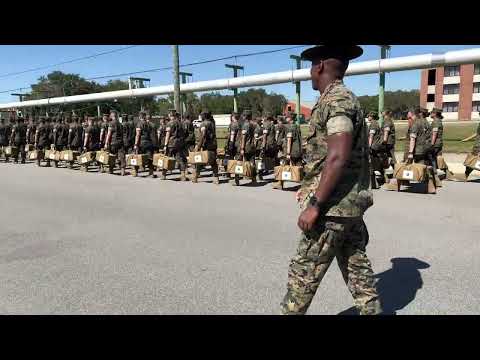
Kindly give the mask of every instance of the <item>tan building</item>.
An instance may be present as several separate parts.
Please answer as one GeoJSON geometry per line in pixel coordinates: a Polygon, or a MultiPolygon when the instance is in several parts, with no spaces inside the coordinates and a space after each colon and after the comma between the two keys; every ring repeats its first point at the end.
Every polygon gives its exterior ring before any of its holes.
{"type": "Polygon", "coordinates": [[[443,115],[445,120],[476,120],[480,119],[478,112],[480,111],[480,64],[468,64],[460,65],[448,66],[422,70],[421,76],[420,99],[420,105],[430,110],[434,107],[443,108],[443,115]]]}

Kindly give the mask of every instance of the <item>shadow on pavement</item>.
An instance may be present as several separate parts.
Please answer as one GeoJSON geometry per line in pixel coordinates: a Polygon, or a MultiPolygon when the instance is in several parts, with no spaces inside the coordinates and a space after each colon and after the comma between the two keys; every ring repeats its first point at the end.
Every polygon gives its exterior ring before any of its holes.
{"type": "MultiPolygon", "coordinates": [[[[383,315],[396,315],[397,311],[402,309],[414,300],[418,290],[422,288],[423,284],[420,269],[426,269],[431,266],[427,263],[415,258],[391,258],[392,268],[376,275],[377,283],[377,289],[383,309],[383,315]]],[[[359,315],[354,306],[337,314],[340,315],[359,315]]]]}
{"type": "Polygon", "coordinates": [[[287,191],[295,192],[298,191],[300,189],[301,185],[294,185],[296,186],[284,187],[284,189],[282,190],[287,191]]]}

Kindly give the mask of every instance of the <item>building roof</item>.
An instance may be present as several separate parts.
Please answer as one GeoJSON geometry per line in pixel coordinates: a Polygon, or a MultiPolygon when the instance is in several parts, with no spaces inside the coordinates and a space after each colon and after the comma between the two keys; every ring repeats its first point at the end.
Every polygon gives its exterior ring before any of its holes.
{"type": "MultiPolygon", "coordinates": [[[[316,101],[301,101],[301,105],[302,107],[306,107],[312,109],[316,103],[316,101]]],[[[291,100],[292,99],[288,100],[289,105],[291,103],[292,103],[296,105],[296,100],[291,100]]]]}

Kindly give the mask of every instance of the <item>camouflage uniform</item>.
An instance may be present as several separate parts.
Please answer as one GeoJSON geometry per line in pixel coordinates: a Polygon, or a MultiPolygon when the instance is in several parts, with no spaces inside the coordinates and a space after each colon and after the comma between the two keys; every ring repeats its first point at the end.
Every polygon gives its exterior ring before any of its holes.
{"type": "Polygon", "coordinates": [[[225,147],[225,151],[229,156],[234,157],[236,153],[237,152],[235,139],[236,139],[239,128],[238,120],[234,122],[231,122],[228,127],[227,133],[228,135],[225,147]],[[231,143],[230,138],[232,131],[234,134],[234,141],[232,142],[231,143]]]}
{"type": "Polygon", "coordinates": [[[195,146],[195,130],[191,120],[189,119],[185,119],[182,124],[184,129],[186,150],[190,152],[191,150],[192,152],[195,146]]]}
{"type": "Polygon", "coordinates": [[[132,116],[126,116],[126,121],[122,123],[123,133],[123,142],[124,148],[127,153],[132,153],[135,140],[135,127],[134,125],[132,116]]]}
{"type": "Polygon", "coordinates": [[[26,160],[25,146],[27,143],[27,136],[26,138],[27,126],[22,122],[20,121],[12,127],[12,133],[13,137],[12,142],[14,146],[19,149],[14,157],[14,162],[18,164],[18,157],[20,153],[21,159],[21,163],[24,164],[26,160]]]}
{"type": "Polygon", "coordinates": [[[383,139],[383,135],[386,129],[387,130],[389,131],[387,138],[387,141],[385,145],[385,151],[387,155],[391,160],[391,164],[396,164],[395,149],[395,143],[396,139],[395,130],[395,126],[393,120],[389,117],[385,117],[384,120],[382,127],[382,141],[383,139]]]}
{"type": "MultiPolygon", "coordinates": [[[[433,145],[432,143],[431,155],[431,159],[433,167],[434,172],[436,175],[438,166],[437,163],[437,157],[442,154],[443,144],[443,124],[441,118],[435,117],[432,122],[430,126],[431,126],[432,132],[437,132],[437,136],[433,145]]],[[[431,138],[427,139],[431,144],[431,138]]]]}
{"type": "MultiPolygon", "coordinates": [[[[117,156],[117,160],[120,164],[121,174],[124,175],[126,166],[126,157],[124,143],[123,125],[117,119],[110,121],[108,129],[111,133],[111,138],[109,148],[110,153],[117,156]]],[[[114,165],[109,168],[109,173],[113,173],[114,165]]]]}
{"type": "Polygon", "coordinates": [[[410,127],[410,123],[407,128],[405,142],[404,151],[403,162],[406,162],[408,158],[409,151],[410,135],[413,124],[410,127]]]}
{"type": "Polygon", "coordinates": [[[237,157],[240,158],[241,156],[240,152],[241,150],[241,140],[242,136],[240,135],[245,135],[245,145],[244,152],[245,160],[249,161],[254,158],[256,149],[254,144],[255,138],[254,134],[255,128],[247,119],[240,124],[238,132],[236,138],[237,157]]]}
{"type": "MultiPolygon", "coordinates": [[[[99,125],[100,133],[100,144],[99,142],[100,148],[103,148],[105,144],[107,134],[110,120],[108,119],[110,118],[103,118],[99,125]]],[[[105,171],[104,166],[103,164],[98,163],[100,171],[101,172],[103,173],[105,171]]]]}
{"type": "MultiPolygon", "coordinates": [[[[169,121],[166,128],[166,131],[170,131],[170,135],[169,140],[167,145],[166,143],[166,155],[173,157],[175,157],[176,161],[180,168],[181,176],[181,180],[187,180],[185,176],[186,166],[186,160],[185,137],[184,128],[181,122],[178,118],[169,121]]],[[[167,171],[162,169],[162,179],[166,178],[167,171]]]]}
{"type": "Polygon", "coordinates": [[[477,132],[473,148],[472,149],[472,154],[479,155],[480,153],[480,122],[477,128],[477,132]]]}
{"type": "Polygon", "coordinates": [[[323,277],[332,261],[336,257],[345,282],[353,297],[355,306],[359,309],[361,314],[376,314],[381,311],[372,268],[365,252],[369,237],[363,218],[364,211],[374,203],[370,190],[367,133],[360,105],[354,94],[339,79],[327,86],[312,111],[306,155],[306,174],[299,193],[300,205],[303,210],[306,206],[311,194],[317,189],[327,153],[327,137],[336,133],[347,132],[352,133],[353,141],[351,157],[343,172],[342,177],[328,200],[322,207],[322,213],[311,231],[302,232],[296,255],[292,258],[288,273],[287,293],[281,305],[282,314],[305,314],[323,277]]]}
{"type": "MultiPolygon", "coordinates": [[[[69,124],[69,128],[67,144],[68,149],[74,151],[81,151],[82,145],[83,130],[82,126],[79,124],[77,119],[69,124]]],[[[74,161],[70,161],[68,165],[69,169],[73,168],[74,161]]]]}
{"type": "Polygon", "coordinates": [[[83,126],[76,121],[75,121],[70,124],[70,126],[68,140],[68,148],[74,151],[81,151],[82,147],[83,132],[84,132],[83,126]]]}
{"type": "Polygon", "coordinates": [[[259,125],[258,121],[254,121],[256,122],[253,122],[254,134],[254,140],[255,154],[256,158],[261,156],[262,148],[262,146],[263,126],[259,125]]]}
{"type": "Polygon", "coordinates": [[[51,145],[54,145],[55,141],[54,140],[54,130],[56,129],[57,125],[57,118],[54,118],[50,121],[48,121],[49,131],[49,141],[51,145]]]}
{"type": "MultiPolygon", "coordinates": [[[[216,158],[217,150],[217,146],[216,129],[215,125],[211,119],[207,117],[203,121],[200,126],[200,130],[198,139],[195,148],[199,150],[199,151],[203,150],[210,151],[214,153],[214,157],[211,164],[215,184],[219,184],[218,171],[218,166],[216,158]]],[[[195,165],[193,174],[192,178],[192,182],[197,182],[201,167],[200,165],[195,165]]]]}
{"type": "MultiPolygon", "coordinates": [[[[280,162],[281,165],[290,164],[294,166],[302,166],[302,155],[303,155],[301,130],[299,126],[293,122],[284,126],[285,131],[282,144],[280,162]],[[291,139],[291,143],[290,154],[288,151],[288,139],[291,139]],[[289,154],[290,158],[286,159],[289,154]]],[[[275,189],[283,190],[284,182],[285,181],[280,180],[273,182],[272,187],[275,189]]]]}
{"type": "Polygon", "coordinates": [[[279,155],[277,152],[277,156],[281,157],[283,156],[282,149],[284,140],[286,136],[286,128],[285,124],[283,124],[282,120],[278,120],[278,122],[275,128],[275,139],[277,147],[277,151],[281,152],[280,153],[279,155]]]}
{"type": "MultiPolygon", "coordinates": [[[[36,144],[36,150],[43,151],[44,151],[50,148],[50,127],[43,119],[42,121],[37,127],[35,136],[36,140],[34,143],[36,144]]],[[[45,160],[46,162],[46,166],[50,168],[50,159],[46,158],[45,160]]],[[[41,162],[40,158],[37,158],[37,165],[40,166],[41,162]]]]}
{"type": "MultiPolygon", "coordinates": [[[[87,126],[84,133],[84,151],[87,152],[97,151],[101,149],[100,142],[100,129],[98,125],[92,122],[92,124],[87,126]],[[85,139],[87,139],[87,143],[85,145],[85,139]]],[[[81,165],[81,170],[86,172],[87,170],[88,172],[88,165],[81,165]]]]}
{"type": "MultiPolygon", "coordinates": [[[[0,147],[5,147],[9,145],[9,141],[11,133],[11,128],[10,124],[6,124],[4,119],[1,119],[0,124],[0,147]]],[[[6,161],[7,163],[9,159],[7,155],[5,155],[6,161]]]]}
{"type": "MultiPolygon", "coordinates": [[[[140,154],[147,154],[147,164],[146,164],[149,169],[149,175],[154,177],[153,162],[153,157],[154,145],[152,139],[155,133],[156,132],[152,123],[146,120],[141,119],[137,124],[136,130],[140,132],[140,142],[138,150],[140,154]]],[[[136,176],[138,172],[139,166],[134,166],[133,176],[136,176]]]]}
{"type": "Polygon", "coordinates": [[[160,123],[157,129],[157,140],[159,147],[160,150],[164,148],[165,144],[166,126],[166,124],[164,123],[160,123]]]}
{"type": "MultiPolygon", "coordinates": [[[[275,127],[272,121],[273,117],[267,116],[263,122],[261,127],[259,127],[258,132],[258,154],[261,159],[267,158],[275,161],[277,156],[278,150],[275,140],[275,127]]],[[[269,170],[265,169],[258,171],[258,176],[259,180],[263,180],[263,176],[267,174],[269,170]]]]}
{"type": "MultiPolygon", "coordinates": [[[[476,135],[474,142],[474,144],[472,150],[472,154],[477,156],[480,155],[480,122],[477,128],[476,135]]],[[[465,181],[467,180],[469,176],[474,170],[473,168],[467,167],[466,166],[465,173],[465,181]]]]}
{"type": "Polygon", "coordinates": [[[33,145],[35,142],[36,125],[32,119],[28,126],[27,127],[27,137],[26,135],[27,140],[27,144],[33,145]]]}
{"type": "Polygon", "coordinates": [[[382,183],[385,182],[385,175],[384,164],[387,159],[385,149],[382,143],[383,141],[383,133],[377,120],[374,118],[370,123],[368,130],[369,136],[373,136],[373,140],[370,149],[371,172],[372,180],[372,187],[375,179],[374,171],[378,171],[381,175],[382,183]]]}
{"type": "Polygon", "coordinates": [[[276,135],[275,131],[275,126],[271,120],[267,119],[266,119],[263,124],[262,129],[262,136],[266,134],[266,144],[264,156],[270,158],[274,159],[277,157],[278,149],[276,145],[275,135],[276,135]]]}
{"type": "Polygon", "coordinates": [[[415,162],[425,164],[431,165],[430,151],[431,147],[431,129],[430,125],[426,119],[422,117],[417,117],[413,123],[409,133],[410,138],[415,138],[414,159],[415,162]]]}
{"type": "MultiPolygon", "coordinates": [[[[68,126],[61,121],[57,123],[53,130],[53,142],[56,151],[62,151],[66,148],[68,141],[68,134],[69,130],[68,126]]],[[[60,161],[54,161],[54,167],[58,167],[58,162],[60,161]]]]}
{"type": "MultiPolygon", "coordinates": [[[[256,154],[255,139],[255,126],[249,120],[245,120],[239,124],[239,129],[237,133],[236,140],[236,150],[237,152],[235,158],[237,160],[249,161],[251,163],[253,170],[252,179],[251,179],[254,184],[256,181],[255,154],[256,154]],[[242,136],[245,140],[244,147],[244,152],[243,157],[241,153],[242,136]]],[[[239,185],[239,176],[235,175],[233,184],[239,185]]]]}
{"type": "Polygon", "coordinates": [[[287,148],[288,146],[288,138],[292,138],[290,154],[290,161],[293,165],[298,166],[302,164],[302,142],[301,131],[299,125],[294,123],[285,125],[285,136],[283,140],[282,148],[282,152],[284,155],[284,159],[286,162],[286,157],[288,154],[287,148]]]}

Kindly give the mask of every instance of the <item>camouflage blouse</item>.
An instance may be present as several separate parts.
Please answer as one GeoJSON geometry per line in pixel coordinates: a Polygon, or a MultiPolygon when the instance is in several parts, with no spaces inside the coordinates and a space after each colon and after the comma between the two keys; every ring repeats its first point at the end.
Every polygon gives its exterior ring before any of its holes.
{"type": "Polygon", "coordinates": [[[361,217],[367,208],[373,204],[373,198],[370,189],[367,130],[360,104],[355,95],[345,86],[341,80],[337,80],[327,87],[312,110],[310,122],[310,127],[304,159],[306,163],[305,170],[305,175],[299,194],[300,207],[305,208],[309,199],[318,187],[327,154],[327,137],[339,133],[352,133],[353,138],[351,158],[346,165],[340,180],[327,202],[323,204],[324,216],[343,217],[361,217]]]}

